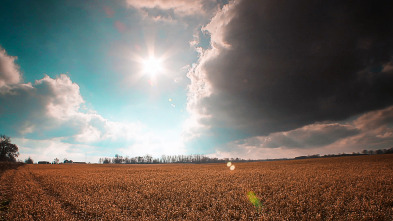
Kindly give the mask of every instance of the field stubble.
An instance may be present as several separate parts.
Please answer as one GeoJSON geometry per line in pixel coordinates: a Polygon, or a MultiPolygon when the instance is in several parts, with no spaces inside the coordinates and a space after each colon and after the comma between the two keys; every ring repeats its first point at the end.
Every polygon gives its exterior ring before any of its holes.
{"type": "Polygon", "coordinates": [[[9,220],[179,220],[323,220],[393,220],[393,155],[377,155],[367,156],[247,163],[236,163],[236,169],[232,171],[224,164],[129,165],[28,165],[4,171],[0,178],[0,201],[8,204],[0,212],[0,219],[9,220]],[[252,204],[246,195],[252,191],[259,200],[261,205],[258,209],[252,204]]]}

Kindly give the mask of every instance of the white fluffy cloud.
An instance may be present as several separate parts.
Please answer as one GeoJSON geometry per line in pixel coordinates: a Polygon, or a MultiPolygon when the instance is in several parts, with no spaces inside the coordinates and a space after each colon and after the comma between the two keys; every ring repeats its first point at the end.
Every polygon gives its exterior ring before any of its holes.
{"type": "MultiPolygon", "coordinates": [[[[16,81],[6,80],[0,87],[0,132],[12,137],[13,142],[19,146],[21,155],[19,159],[23,160],[30,156],[36,161],[41,160],[52,160],[57,157],[61,160],[65,158],[80,161],[97,162],[99,157],[109,157],[115,153],[131,156],[135,155],[154,154],[156,158],[163,154],[173,154],[184,153],[184,147],[182,141],[176,132],[167,131],[158,133],[152,132],[141,122],[118,122],[109,120],[85,106],[85,102],[81,94],[78,84],[72,81],[68,75],[62,74],[54,78],[46,76],[32,83],[23,83],[16,81]]],[[[20,76],[19,70],[15,68],[10,72],[0,72],[0,79],[5,79],[10,74],[20,76]]],[[[14,58],[7,55],[4,50],[2,53],[5,57],[9,67],[17,67],[14,58]]]]}
{"type": "Polygon", "coordinates": [[[15,59],[16,61],[17,57],[7,55],[6,51],[0,47],[0,87],[1,87],[7,84],[16,84],[20,82],[21,80],[21,76],[19,72],[19,68],[15,63],[15,59]]]}
{"type": "Polygon", "coordinates": [[[181,14],[182,15],[186,15],[202,13],[203,11],[203,5],[202,0],[189,1],[187,0],[127,0],[128,5],[132,7],[134,7],[138,9],[147,9],[158,8],[164,10],[173,10],[177,13],[181,14]]]}
{"type": "Polygon", "coordinates": [[[198,25],[207,21],[212,17],[219,8],[226,4],[226,0],[195,0],[191,1],[185,0],[126,0],[126,2],[129,7],[137,9],[145,18],[149,18],[156,22],[175,23],[180,20],[186,19],[188,21],[184,23],[187,27],[188,25],[195,26],[195,21],[197,26],[198,25]],[[195,18],[190,20],[189,18],[195,18]]]}
{"type": "Polygon", "coordinates": [[[213,12],[218,8],[224,4],[224,1],[216,0],[195,0],[191,1],[187,0],[127,0],[127,4],[132,7],[142,10],[146,10],[157,9],[165,11],[173,11],[174,14],[181,16],[186,16],[198,14],[209,14],[213,12]]]}
{"type": "Polygon", "coordinates": [[[65,74],[62,74],[56,78],[46,76],[32,84],[20,84],[4,86],[0,94],[0,100],[3,105],[0,109],[0,115],[2,118],[3,130],[7,131],[13,135],[18,135],[35,134],[44,138],[59,137],[69,137],[77,142],[88,143],[93,143],[108,139],[112,140],[123,139],[131,139],[139,133],[143,127],[138,123],[122,123],[109,121],[100,115],[84,108],[84,101],[80,93],[79,86],[75,83],[65,74]]]}
{"type": "Polygon", "coordinates": [[[0,104],[0,128],[3,133],[7,132],[7,135],[14,136],[20,136],[33,134],[44,139],[61,138],[83,143],[92,143],[104,140],[116,140],[121,139],[131,140],[136,137],[143,127],[138,123],[123,123],[110,121],[95,112],[84,107],[85,102],[80,93],[80,89],[77,83],[72,82],[69,76],[62,74],[55,78],[44,76],[43,78],[32,83],[20,83],[21,75],[18,67],[15,62],[16,58],[8,55],[3,48],[0,52],[0,104]]]}
{"type": "Polygon", "coordinates": [[[73,83],[69,77],[65,74],[61,74],[58,78],[53,79],[48,76],[36,81],[33,87],[37,88],[39,94],[45,99],[47,115],[60,120],[65,120],[78,114],[80,108],[84,101],[80,93],[79,86],[75,83],[73,83]]]}
{"type": "Polygon", "coordinates": [[[120,144],[116,148],[127,148],[131,146],[130,150],[144,152],[143,146],[139,146],[134,143],[144,143],[158,147],[162,140],[155,141],[157,136],[153,134],[148,135],[148,129],[139,122],[120,122],[110,121],[94,111],[85,107],[85,102],[80,92],[80,87],[65,74],[61,74],[53,79],[47,75],[33,83],[20,83],[20,73],[13,57],[7,55],[5,51],[1,51],[2,70],[7,70],[0,73],[0,79],[5,79],[0,86],[0,132],[12,137],[20,147],[21,159],[26,155],[33,155],[35,160],[55,157],[74,157],[80,160],[85,160],[81,156],[86,152],[85,148],[92,148],[101,142],[109,144],[113,142],[120,144]],[[134,148],[143,148],[138,151],[134,148]]]}

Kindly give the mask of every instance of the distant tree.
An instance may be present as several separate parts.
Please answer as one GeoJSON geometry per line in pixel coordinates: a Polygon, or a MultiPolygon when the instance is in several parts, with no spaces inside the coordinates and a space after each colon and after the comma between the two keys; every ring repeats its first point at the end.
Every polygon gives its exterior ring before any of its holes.
{"type": "Polygon", "coordinates": [[[123,157],[117,154],[116,153],[114,160],[113,158],[113,163],[118,164],[124,163],[123,162],[123,157]]]}
{"type": "Polygon", "coordinates": [[[130,164],[131,162],[131,160],[127,155],[124,159],[124,163],[126,164],[130,164]]]}
{"type": "Polygon", "coordinates": [[[3,161],[16,162],[16,156],[17,158],[19,154],[17,145],[11,143],[11,138],[4,135],[0,135],[0,161],[3,161]]]}
{"type": "Polygon", "coordinates": [[[378,154],[383,154],[384,153],[383,150],[379,149],[378,150],[377,149],[375,153],[378,154]]]}
{"type": "Polygon", "coordinates": [[[34,163],[33,159],[29,156],[24,162],[27,164],[33,164],[34,163]]]}
{"type": "Polygon", "coordinates": [[[109,164],[111,162],[109,158],[105,158],[103,161],[103,164],[109,164]]]}
{"type": "Polygon", "coordinates": [[[55,164],[59,164],[59,159],[57,158],[55,158],[53,162],[55,164]]]}
{"type": "Polygon", "coordinates": [[[152,163],[152,161],[153,157],[149,155],[145,155],[147,156],[144,156],[144,162],[147,163],[152,163]]]}
{"type": "Polygon", "coordinates": [[[64,164],[69,163],[74,163],[72,162],[74,161],[65,159],[63,162],[64,164]]]}

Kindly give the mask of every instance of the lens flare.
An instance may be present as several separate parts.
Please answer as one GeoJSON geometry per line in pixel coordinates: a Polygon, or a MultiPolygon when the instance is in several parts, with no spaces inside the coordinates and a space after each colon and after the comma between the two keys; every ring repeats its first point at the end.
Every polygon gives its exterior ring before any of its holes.
{"type": "Polygon", "coordinates": [[[251,191],[247,193],[247,196],[249,200],[256,208],[258,210],[262,209],[262,204],[258,198],[253,191],[251,191]]]}
{"type": "Polygon", "coordinates": [[[235,168],[234,164],[233,166],[232,164],[230,167],[230,170],[232,170],[232,172],[235,168]]]}
{"type": "Polygon", "coordinates": [[[229,167],[233,164],[230,162],[229,162],[227,163],[227,167],[229,167]]]}

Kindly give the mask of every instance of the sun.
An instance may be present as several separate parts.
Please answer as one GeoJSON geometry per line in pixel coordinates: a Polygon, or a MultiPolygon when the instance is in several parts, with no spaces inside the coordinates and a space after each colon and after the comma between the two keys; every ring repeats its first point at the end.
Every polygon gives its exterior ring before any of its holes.
{"type": "Polygon", "coordinates": [[[161,60],[154,57],[151,57],[143,61],[143,72],[151,76],[154,76],[158,74],[163,71],[162,63],[161,60]]]}

